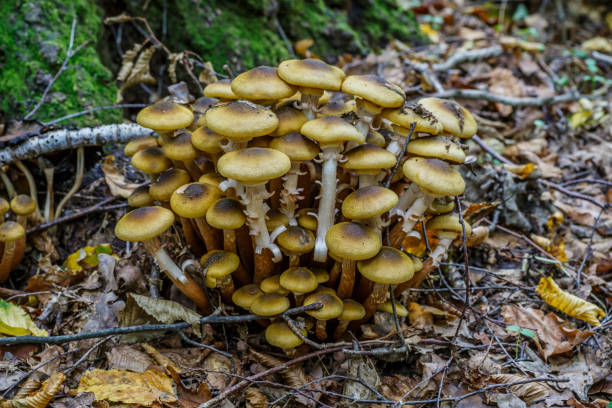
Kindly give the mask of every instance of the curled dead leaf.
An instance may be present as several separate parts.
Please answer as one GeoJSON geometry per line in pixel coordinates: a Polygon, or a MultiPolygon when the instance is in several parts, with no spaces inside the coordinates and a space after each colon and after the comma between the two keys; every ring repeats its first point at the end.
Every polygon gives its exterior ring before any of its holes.
{"type": "Polygon", "coordinates": [[[114,157],[109,155],[105,158],[102,170],[103,170],[105,181],[109,188],[112,195],[115,196],[119,196],[127,199],[131,193],[140,185],[128,182],[113,163],[115,159],[114,157]]]}
{"type": "Polygon", "coordinates": [[[536,291],[546,303],[570,316],[587,322],[588,323],[598,326],[600,325],[600,320],[606,315],[604,311],[596,305],[574,295],[561,289],[551,277],[542,277],[536,289],[536,291]]]}
{"type": "Polygon", "coordinates": [[[159,365],[163,367],[168,370],[171,368],[173,372],[176,372],[177,374],[181,374],[182,370],[176,366],[174,362],[167,357],[162,354],[156,349],[152,346],[147,343],[143,343],[141,346],[157,363],[159,365]]]}
{"type": "Polygon", "coordinates": [[[247,408],[268,408],[268,400],[266,396],[257,388],[253,387],[250,387],[245,390],[245,402],[247,408]]]}
{"type": "Polygon", "coordinates": [[[60,372],[55,372],[49,379],[45,381],[39,389],[27,396],[7,401],[0,401],[0,408],[46,408],[50,402],[57,393],[65,378],[64,374],[60,372]]]}
{"type": "Polygon", "coordinates": [[[0,333],[11,336],[23,336],[27,335],[40,336],[48,336],[48,332],[46,330],[40,329],[36,326],[29,315],[23,308],[19,306],[1,299],[0,300],[0,333]]]}
{"type": "MultiPolygon", "coordinates": [[[[509,390],[529,404],[546,398],[549,394],[549,388],[545,385],[535,382],[528,383],[520,384],[510,386],[509,390]]],[[[512,383],[528,379],[528,377],[511,374],[498,374],[490,376],[490,380],[497,384],[512,383]]]]}

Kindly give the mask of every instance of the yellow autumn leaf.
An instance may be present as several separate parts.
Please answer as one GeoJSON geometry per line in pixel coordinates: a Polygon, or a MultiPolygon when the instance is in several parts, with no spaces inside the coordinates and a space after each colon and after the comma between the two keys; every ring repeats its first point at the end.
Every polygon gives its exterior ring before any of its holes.
{"type": "Polygon", "coordinates": [[[420,24],[420,29],[422,33],[428,36],[430,40],[434,43],[438,43],[440,39],[440,35],[438,31],[431,27],[431,25],[427,24],[420,24]]]}
{"type": "Polygon", "coordinates": [[[178,401],[172,383],[172,379],[164,374],[154,369],[149,369],[141,373],[132,372],[124,370],[107,370],[95,369],[85,373],[81,378],[76,393],[81,393],[90,392],[94,393],[96,401],[105,400],[127,404],[132,404],[150,406],[158,402],[165,403],[172,403],[178,401]]]}
{"type": "Polygon", "coordinates": [[[605,312],[600,308],[594,304],[587,301],[561,289],[551,277],[542,277],[536,289],[536,291],[546,303],[570,316],[584,321],[597,326],[601,325],[599,320],[605,317],[605,312]]]}
{"type": "Polygon", "coordinates": [[[60,372],[57,372],[52,374],[50,378],[43,382],[40,388],[33,393],[27,396],[13,399],[14,400],[2,401],[0,403],[0,408],[45,408],[57,393],[65,378],[64,374],[60,372]]]}
{"type": "Polygon", "coordinates": [[[46,330],[40,329],[35,325],[31,318],[25,310],[19,306],[6,301],[0,298],[0,334],[12,336],[19,336],[32,335],[41,337],[42,336],[48,336],[48,332],[46,330]]]}
{"type": "Polygon", "coordinates": [[[98,255],[102,253],[117,257],[113,254],[112,247],[108,244],[99,244],[94,247],[90,246],[87,246],[76,251],[69,255],[63,265],[73,271],[78,272],[82,271],[84,267],[88,269],[96,266],[99,264],[98,255]]]}
{"type": "Polygon", "coordinates": [[[583,111],[579,111],[572,114],[569,120],[569,124],[572,129],[575,129],[585,124],[591,116],[594,113],[590,110],[581,110],[583,111]]]}
{"type": "Polygon", "coordinates": [[[512,173],[517,175],[523,179],[527,178],[536,168],[535,164],[530,163],[528,163],[524,165],[514,165],[504,164],[505,169],[512,173]]]}

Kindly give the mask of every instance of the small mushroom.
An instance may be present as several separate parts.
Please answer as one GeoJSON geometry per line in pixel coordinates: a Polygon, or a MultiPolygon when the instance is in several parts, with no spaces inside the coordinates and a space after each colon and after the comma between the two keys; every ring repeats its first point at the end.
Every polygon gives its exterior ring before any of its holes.
{"type": "Polygon", "coordinates": [[[239,99],[239,97],[232,91],[231,84],[231,80],[227,79],[223,79],[218,81],[210,83],[205,87],[203,93],[205,97],[216,98],[223,102],[239,99]]]}
{"type": "Polygon", "coordinates": [[[304,300],[304,305],[308,305],[320,302],[323,306],[319,309],[306,311],[307,314],[315,318],[316,320],[315,332],[318,339],[323,340],[327,339],[326,325],[326,321],[332,319],[336,318],[342,314],[343,308],[343,301],[335,295],[323,292],[319,292],[308,296],[304,300]]]}
{"type": "MultiPolygon", "coordinates": [[[[265,336],[266,340],[270,345],[281,348],[287,355],[291,355],[296,347],[300,346],[303,342],[302,338],[295,334],[285,321],[278,321],[270,324],[265,331],[265,336]]],[[[306,331],[302,329],[299,329],[304,337],[307,335],[306,331]]]]}
{"type": "MultiPolygon", "coordinates": [[[[448,250],[453,240],[454,240],[463,233],[463,228],[457,215],[453,214],[445,214],[434,217],[427,222],[426,226],[428,230],[434,230],[439,241],[437,245],[430,255],[434,267],[437,267],[448,250]]],[[[466,235],[469,236],[471,233],[471,227],[465,220],[464,222],[466,235]]]]}
{"type": "Polygon", "coordinates": [[[29,215],[33,214],[37,207],[35,202],[29,195],[23,194],[19,194],[12,199],[10,203],[10,207],[13,213],[17,214],[17,221],[24,229],[27,228],[27,223],[29,215]]]}
{"type": "Polygon", "coordinates": [[[0,242],[3,246],[2,253],[2,257],[0,263],[0,283],[6,282],[11,272],[19,263],[23,257],[25,248],[25,230],[23,226],[16,222],[10,221],[6,221],[0,225],[0,242]]]}
{"type": "Polygon", "coordinates": [[[283,296],[288,294],[289,290],[284,288],[280,284],[280,274],[276,274],[268,277],[264,279],[260,282],[259,287],[263,293],[275,293],[283,296]]]}
{"type": "Polygon", "coordinates": [[[409,136],[409,129],[413,123],[415,124],[414,133],[422,132],[437,136],[442,130],[442,126],[433,115],[421,109],[416,109],[412,107],[404,106],[398,109],[387,109],[383,110],[380,116],[384,126],[393,130],[392,138],[391,142],[387,145],[387,150],[398,156],[405,142],[405,138],[409,136]]]}
{"type": "Polygon", "coordinates": [[[129,205],[135,208],[148,206],[152,205],[155,200],[149,192],[149,186],[145,185],[136,188],[130,195],[127,200],[129,205]]]}
{"type": "Polygon", "coordinates": [[[244,309],[249,310],[253,301],[259,296],[261,296],[263,293],[256,284],[249,284],[244,286],[243,286],[233,292],[232,296],[232,300],[234,304],[244,309]]]}
{"type": "Polygon", "coordinates": [[[291,267],[282,273],[279,280],[280,286],[294,294],[296,306],[300,306],[303,301],[303,295],[313,291],[317,288],[318,284],[317,278],[311,270],[303,267],[291,267]]]}
{"type": "Polygon", "coordinates": [[[238,268],[240,261],[238,256],[232,252],[221,250],[212,250],[201,257],[200,262],[203,268],[203,272],[205,276],[215,279],[223,297],[227,302],[231,298],[234,291],[234,284],[231,275],[238,268]]]}
{"type": "Polygon", "coordinates": [[[160,173],[170,168],[172,164],[166,156],[161,148],[156,146],[151,146],[139,151],[132,156],[131,162],[134,167],[144,172],[153,180],[160,173]]]}
{"type": "Polygon", "coordinates": [[[345,332],[348,326],[351,321],[361,320],[365,315],[365,308],[360,303],[355,301],[351,299],[343,299],[343,310],[342,314],[338,318],[339,322],[334,332],[333,337],[335,339],[339,339],[345,332]]]}
{"type": "Polygon", "coordinates": [[[255,298],[251,304],[250,311],[258,316],[269,317],[276,316],[283,313],[289,308],[290,304],[289,299],[285,296],[275,293],[266,293],[255,298]]]}
{"type": "Polygon", "coordinates": [[[158,141],[155,137],[148,136],[147,137],[135,139],[127,143],[124,149],[125,156],[131,157],[139,151],[144,149],[148,147],[158,147],[158,141]]]}
{"type": "Polygon", "coordinates": [[[395,155],[384,149],[370,144],[363,144],[352,149],[344,153],[345,161],[339,165],[345,169],[352,170],[359,178],[359,188],[377,184],[382,173],[381,170],[389,169],[396,165],[397,160],[395,155]]]}
{"type": "Polygon", "coordinates": [[[431,115],[440,123],[445,133],[453,135],[460,138],[470,138],[477,133],[477,124],[474,118],[469,111],[459,104],[454,101],[431,97],[429,98],[424,98],[418,101],[417,107],[431,115]]]}
{"type": "Polygon", "coordinates": [[[289,265],[292,267],[299,265],[300,256],[308,253],[313,250],[315,242],[315,235],[310,231],[298,226],[290,226],[278,236],[277,241],[282,251],[289,256],[289,265]]]}
{"type": "Polygon", "coordinates": [[[379,234],[381,234],[382,223],[381,220],[381,215],[394,208],[398,201],[398,197],[396,193],[389,189],[378,185],[373,185],[361,188],[349,194],[344,200],[342,204],[342,213],[346,218],[360,221],[367,225],[379,234]]]}
{"type": "Polygon", "coordinates": [[[234,94],[241,98],[264,105],[270,105],[280,99],[287,98],[296,93],[296,87],[291,85],[284,81],[278,76],[276,67],[262,66],[258,66],[237,76],[232,80],[231,87],[234,94]]]}

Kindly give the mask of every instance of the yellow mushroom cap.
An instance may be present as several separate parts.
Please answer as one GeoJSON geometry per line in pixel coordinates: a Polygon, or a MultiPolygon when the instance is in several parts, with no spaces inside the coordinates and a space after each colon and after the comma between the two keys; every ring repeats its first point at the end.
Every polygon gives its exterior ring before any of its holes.
{"type": "Polygon", "coordinates": [[[314,59],[306,59],[302,60],[287,60],[280,63],[278,67],[278,75],[285,81],[291,84],[302,87],[331,90],[337,91],[340,90],[342,83],[346,75],[342,70],[334,66],[329,65],[322,61],[314,59]]]}
{"type": "Polygon", "coordinates": [[[221,142],[224,137],[214,132],[205,126],[202,126],[194,131],[191,136],[191,142],[195,148],[202,151],[207,153],[214,154],[220,153],[223,151],[221,147],[221,142]]]}
{"type": "Polygon", "coordinates": [[[280,151],[284,153],[289,157],[291,161],[298,162],[312,160],[317,156],[320,150],[318,146],[313,142],[299,133],[295,132],[292,132],[279,137],[275,138],[270,142],[269,147],[280,151]]]}
{"type": "Polygon", "coordinates": [[[260,66],[254,68],[239,75],[234,78],[231,84],[231,88],[234,94],[242,98],[252,100],[275,100],[289,97],[296,92],[296,87],[289,84],[281,79],[277,73],[277,68],[266,66],[260,66]]]}
{"type": "Polygon", "coordinates": [[[379,253],[372,258],[365,260],[358,261],[357,266],[360,273],[368,279],[374,282],[393,285],[408,281],[414,276],[414,268],[413,263],[409,256],[397,249],[392,247],[382,247],[379,253]]]}
{"type": "Polygon", "coordinates": [[[274,316],[282,313],[289,309],[290,303],[288,297],[274,293],[264,293],[264,294],[255,298],[251,305],[250,310],[254,314],[266,317],[270,316],[274,316]]]}
{"type": "Polygon", "coordinates": [[[193,160],[197,156],[197,152],[192,144],[191,137],[191,132],[185,131],[180,134],[173,138],[172,138],[162,145],[162,149],[166,157],[172,160],[183,161],[193,160]]]}
{"type": "Polygon", "coordinates": [[[6,221],[0,225],[0,242],[6,243],[8,242],[12,242],[16,241],[25,236],[25,230],[22,225],[16,222],[12,221],[6,221]]]}
{"type": "Polygon", "coordinates": [[[337,318],[340,320],[351,321],[358,320],[362,319],[365,315],[366,312],[364,306],[357,302],[351,299],[343,299],[343,310],[342,314],[337,318]]]}
{"type": "Polygon", "coordinates": [[[5,216],[4,215],[10,210],[10,205],[8,201],[5,199],[1,197],[0,198],[0,218],[5,216]]]}
{"type": "MultiPolygon", "coordinates": [[[[451,232],[459,234],[463,233],[463,228],[461,224],[458,216],[454,214],[445,214],[431,218],[426,224],[426,228],[429,230],[434,230],[438,231],[451,232]]],[[[469,223],[464,220],[465,229],[466,235],[471,235],[471,227],[469,223]]]]}
{"type": "Polygon", "coordinates": [[[364,143],[365,137],[357,128],[339,117],[331,116],[310,120],[301,127],[300,133],[317,142],[321,145],[341,145],[345,142],[351,141],[360,144],[364,143]]]}
{"type": "Polygon", "coordinates": [[[266,226],[268,231],[271,232],[277,228],[281,226],[289,226],[289,221],[288,216],[278,210],[269,210],[266,215],[266,226]]]}
{"type": "Polygon", "coordinates": [[[217,163],[217,167],[220,174],[226,177],[234,179],[243,184],[250,185],[265,182],[271,179],[281,177],[289,171],[291,164],[289,157],[285,154],[275,149],[254,147],[244,149],[231,151],[220,157],[217,163]]]}
{"type": "Polygon", "coordinates": [[[442,136],[431,136],[429,137],[423,137],[412,140],[407,144],[406,153],[411,156],[417,156],[429,158],[436,158],[455,164],[460,164],[464,162],[466,158],[465,152],[455,143],[448,139],[442,136]]]}
{"type": "Polygon", "coordinates": [[[382,168],[383,169],[392,168],[396,163],[397,159],[395,155],[385,149],[369,144],[363,144],[352,149],[344,153],[345,161],[339,164],[341,167],[355,171],[359,174],[378,174],[382,168]]]}
{"type": "Polygon", "coordinates": [[[338,100],[327,103],[322,106],[317,113],[317,117],[334,116],[343,117],[352,113],[357,114],[355,99],[352,99],[347,101],[338,100]]]}
{"type": "Polygon", "coordinates": [[[312,231],[303,228],[298,226],[290,226],[278,236],[277,241],[279,245],[283,250],[292,255],[299,255],[308,253],[314,249],[315,241],[315,237],[312,231]]]}
{"type": "Polygon", "coordinates": [[[206,220],[208,224],[214,228],[221,229],[235,230],[243,226],[246,220],[242,206],[239,201],[231,198],[222,198],[213,203],[207,211],[206,214],[206,220]]]}
{"type": "Polygon", "coordinates": [[[212,250],[201,257],[200,262],[207,276],[209,276],[214,279],[220,279],[234,272],[238,267],[240,263],[240,259],[235,253],[222,250],[212,250]]]}
{"type": "Polygon", "coordinates": [[[342,92],[358,96],[381,107],[392,108],[402,106],[405,100],[405,94],[400,87],[388,81],[381,77],[374,75],[351,75],[346,77],[342,84],[342,92]]]}
{"type": "Polygon", "coordinates": [[[125,156],[131,157],[139,151],[145,148],[150,147],[154,147],[158,146],[158,142],[156,138],[148,136],[147,137],[135,139],[127,143],[124,149],[125,156]]]}
{"type": "Polygon", "coordinates": [[[301,294],[312,292],[317,288],[318,284],[317,278],[311,270],[303,267],[293,267],[284,271],[280,276],[279,282],[281,287],[294,293],[301,294]]]}
{"type": "Polygon", "coordinates": [[[305,306],[319,302],[323,305],[320,309],[306,311],[307,314],[319,320],[327,320],[336,318],[342,314],[343,308],[343,301],[336,296],[330,293],[323,292],[319,292],[308,296],[304,300],[304,304],[305,306]]]}
{"type": "Polygon", "coordinates": [[[149,186],[140,186],[135,189],[128,198],[128,204],[132,207],[142,207],[149,206],[154,203],[154,198],[150,195],[149,190],[149,186]]]}
{"type": "MultiPolygon", "coordinates": [[[[390,300],[385,302],[377,306],[377,310],[388,313],[393,314],[393,306],[390,300]]],[[[404,317],[408,316],[408,311],[405,306],[397,302],[396,303],[396,312],[399,317],[404,317]]]]}
{"type": "Polygon", "coordinates": [[[392,190],[381,186],[374,185],[361,188],[349,194],[344,200],[342,204],[342,214],[347,218],[361,220],[378,216],[383,214],[393,208],[398,203],[398,195],[392,190]]]}
{"type": "Polygon", "coordinates": [[[437,215],[451,212],[454,208],[455,204],[453,200],[448,197],[440,197],[435,199],[426,211],[426,215],[437,215]]]}
{"type": "Polygon", "coordinates": [[[149,147],[139,151],[132,156],[131,162],[134,167],[146,173],[153,174],[158,174],[170,168],[171,164],[170,160],[165,155],[162,149],[155,146],[149,147]]]}
{"type": "Polygon", "coordinates": [[[123,216],[117,223],[115,227],[115,235],[120,239],[124,241],[146,241],[161,234],[169,228],[174,222],[174,216],[173,212],[165,208],[157,206],[151,207],[141,207],[130,212],[123,216]]]}
{"type": "Polygon", "coordinates": [[[247,141],[255,137],[267,135],[277,128],[279,121],[276,115],[269,109],[251,102],[245,101],[233,101],[214,106],[206,112],[206,123],[208,128],[221,135],[236,141],[247,141]]]}
{"type": "Polygon", "coordinates": [[[462,194],[465,189],[465,182],[460,174],[445,162],[438,159],[428,159],[417,157],[407,159],[402,167],[404,177],[418,185],[425,193],[435,196],[454,196],[462,194]]]}
{"type": "Polygon", "coordinates": [[[263,294],[263,293],[256,284],[247,284],[234,291],[232,295],[232,299],[233,303],[240,307],[248,310],[255,298],[263,294]]]}
{"type": "Polygon", "coordinates": [[[289,291],[280,285],[280,274],[276,274],[268,277],[262,280],[259,285],[260,289],[265,293],[274,293],[282,295],[285,295],[289,293],[289,291]]]}
{"type": "Polygon", "coordinates": [[[24,194],[19,194],[12,199],[10,203],[10,207],[13,212],[18,215],[28,215],[34,212],[36,208],[36,204],[32,198],[28,195],[24,194]]]}
{"type": "Polygon", "coordinates": [[[171,102],[163,101],[144,108],[138,114],[136,120],[138,124],[146,128],[162,131],[170,131],[188,127],[193,121],[194,117],[191,110],[183,106],[171,102]]]}
{"type": "Polygon", "coordinates": [[[303,228],[307,229],[311,231],[316,231],[318,225],[318,221],[315,215],[318,212],[312,208],[303,208],[297,211],[297,221],[299,226],[303,228]]]}
{"type": "Polygon", "coordinates": [[[152,199],[164,202],[170,200],[172,193],[182,185],[189,183],[190,179],[189,175],[185,170],[172,168],[162,172],[154,182],[152,182],[149,188],[149,193],[152,199]]]}
{"type": "Polygon", "coordinates": [[[371,129],[370,130],[366,138],[366,144],[368,144],[381,148],[385,148],[387,144],[387,141],[381,132],[371,129]]]}
{"type": "Polygon", "coordinates": [[[381,116],[399,126],[406,129],[410,128],[412,123],[416,123],[414,131],[417,132],[425,132],[434,135],[438,134],[443,130],[442,126],[432,114],[420,108],[403,106],[403,107],[395,109],[385,109],[381,112],[381,116]]]}
{"type": "MultiPolygon", "coordinates": [[[[270,324],[265,331],[265,336],[266,340],[270,345],[284,349],[292,349],[299,346],[303,343],[303,340],[293,332],[286,322],[282,321],[278,321],[270,324]]],[[[300,329],[303,335],[306,336],[306,330],[300,329]]]]}
{"type": "Polygon", "coordinates": [[[329,281],[330,277],[329,273],[325,270],[321,268],[310,268],[311,270],[315,275],[319,284],[325,283],[329,281]]]}
{"type": "Polygon", "coordinates": [[[382,241],[380,236],[372,229],[363,225],[349,222],[342,222],[332,226],[327,232],[325,240],[330,253],[335,259],[361,260],[370,258],[376,255],[380,250],[382,246],[382,241]]]}
{"type": "Polygon", "coordinates": [[[275,111],[276,115],[279,121],[278,127],[269,135],[276,137],[284,135],[293,132],[298,132],[303,124],[307,121],[306,116],[300,111],[290,106],[283,106],[275,111]]]}
{"type": "Polygon", "coordinates": [[[217,173],[206,173],[201,176],[198,180],[199,183],[206,184],[216,188],[219,188],[220,183],[221,183],[226,180],[224,177],[217,173]]]}
{"type": "Polygon", "coordinates": [[[431,113],[443,127],[444,131],[461,138],[471,138],[477,131],[477,124],[471,113],[461,105],[453,101],[430,97],[419,100],[418,105],[426,111],[431,113]]]}
{"type": "Polygon", "coordinates": [[[207,211],[214,202],[220,198],[220,191],[212,186],[195,182],[181,186],[173,192],[170,199],[170,203],[172,210],[182,217],[187,218],[198,218],[205,217],[207,211]]]}
{"type": "Polygon", "coordinates": [[[211,98],[217,98],[223,100],[234,100],[240,98],[232,91],[231,84],[231,80],[227,79],[223,79],[209,84],[204,88],[204,96],[211,98]]]}

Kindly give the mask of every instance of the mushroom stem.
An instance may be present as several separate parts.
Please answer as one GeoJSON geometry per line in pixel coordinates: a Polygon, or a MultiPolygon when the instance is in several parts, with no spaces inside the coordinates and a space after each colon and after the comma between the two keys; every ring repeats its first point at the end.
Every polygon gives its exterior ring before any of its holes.
{"type": "Polygon", "coordinates": [[[412,231],[417,222],[420,221],[428,207],[430,206],[433,201],[435,197],[423,192],[422,195],[417,198],[410,207],[404,214],[403,219],[404,217],[402,229],[404,233],[408,233],[412,231]]]}
{"type": "Polygon", "coordinates": [[[77,156],[76,173],[74,182],[69,192],[65,195],[56,208],[54,217],[55,219],[59,218],[64,207],[79,189],[81,185],[83,180],[84,170],[84,147],[82,146],[77,149],[77,156]]]}
{"type": "Polygon", "coordinates": [[[326,322],[325,320],[321,320],[317,319],[316,321],[315,328],[316,337],[320,340],[323,341],[327,339],[326,322]]]}
{"type": "Polygon", "coordinates": [[[361,321],[365,321],[371,317],[375,313],[377,305],[384,303],[388,294],[388,284],[375,283],[371,295],[364,301],[365,314],[365,318],[361,321]]]}
{"type": "Polygon", "coordinates": [[[273,261],[278,262],[283,258],[279,248],[272,242],[266,225],[265,218],[269,206],[263,201],[271,196],[266,190],[265,183],[258,184],[245,186],[245,193],[241,196],[241,200],[246,208],[245,212],[250,230],[250,234],[254,239],[256,254],[261,254],[264,249],[269,249],[273,256],[273,261]]]}
{"type": "Polygon", "coordinates": [[[13,255],[11,268],[12,270],[16,268],[19,264],[23,258],[25,250],[26,242],[26,236],[24,236],[15,241],[15,246],[13,255]]]}
{"type": "MultiPolygon", "coordinates": [[[[38,201],[36,184],[34,178],[32,174],[26,166],[20,160],[16,160],[15,165],[19,168],[26,178],[29,188],[30,196],[35,203],[38,212],[38,201]]],[[[78,148],[83,150],[83,147],[78,148]]],[[[56,216],[55,218],[57,218],[57,214],[56,216]]]]}
{"type": "Polygon", "coordinates": [[[332,287],[337,283],[340,276],[340,274],[342,270],[342,263],[338,262],[334,262],[334,263],[330,272],[330,276],[328,282],[328,286],[332,287]]]}
{"type": "MultiPolygon", "coordinates": [[[[224,239],[223,244],[223,248],[224,250],[238,254],[237,250],[236,241],[236,234],[235,230],[228,229],[224,229],[223,232],[224,239]]],[[[237,270],[233,273],[234,277],[240,286],[243,286],[247,284],[251,283],[251,277],[249,273],[245,268],[241,260],[237,270]]]]}
{"type": "Polygon", "coordinates": [[[289,258],[289,267],[298,267],[300,262],[300,255],[290,255],[289,258]]]}
{"type": "Polygon", "coordinates": [[[144,245],[156,262],[161,270],[163,270],[166,274],[177,287],[198,306],[202,313],[206,314],[210,314],[210,305],[208,297],[202,288],[192,279],[180,269],[163,248],[159,239],[157,237],[144,241],[144,245]]]}
{"type": "Polygon", "coordinates": [[[16,192],[14,186],[12,182],[8,176],[5,171],[0,168],[0,178],[1,178],[3,182],[9,198],[12,199],[15,195],[16,197],[16,192]]]}
{"type": "Polygon", "coordinates": [[[355,125],[355,126],[360,133],[366,137],[367,137],[369,131],[372,118],[362,117],[361,116],[359,120],[355,125]]]}
{"type": "Polygon", "coordinates": [[[419,187],[415,183],[411,183],[410,186],[404,189],[399,196],[398,201],[394,208],[390,210],[390,216],[398,215],[402,215],[414,202],[418,196],[420,192],[419,187]]]}
{"type": "Polygon", "coordinates": [[[346,299],[351,298],[355,282],[355,275],[356,261],[344,259],[342,262],[342,270],[337,290],[337,296],[341,299],[346,299]]]}
{"type": "Polygon", "coordinates": [[[329,228],[333,225],[335,216],[337,163],[342,146],[334,145],[323,146],[320,155],[322,162],[321,188],[317,220],[318,220],[317,231],[313,259],[317,262],[325,262],[327,257],[327,247],[325,241],[325,237],[329,228]]]}
{"type": "Polygon", "coordinates": [[[53,185],[54,181],[54,167],[45,167],[41,170],[43,170],[45,177],[47,186],[45,203],[43,213],[43,218],[44,222],[48,222],[53,221],[54,213],[54,189],[53,185]]]}
{"type": "Polygon", "coordinates": [[[300,306],[303,304],[304,298],[304,294],[298,293],[294,293],[295,307],[300,306]]]}
{"type": "Polygon", "coordinates": [[[300,162],[292,162],[289,172],[284,177],[283,175],[284,183],[280,196],[280,200],[281,206],[280,211],[288,217],[289,221],[289,225],[297,225],[297,221],[295,217],[295,213],[298,201],[303,198],[300,194],[302,189],[298,188],[298,180],[300,173],[300,162]]]}
{"type": "Polygon", "coordinates": [[[345,333],[350,321],[348,320],[339,320],[339,322],[333,334],[333,338],[335,339],[339,339],[345,333]]]}
{"type": "Polygon", "coordinates": [[[453,232],[438,231],[437,234],[439,240],[437,245],[430,255],[434,267],[438,266],[447,252],[452,242],[458,235],[457,233],[453,232]]]}
{"type": "Polygon", "coordinates": [[[376,185],[378,182],[379,173],[375,173],[377,174],[359,174],[359,188],[362,188],[373,185],[376,185]]]}
{"type": "Polygon", "coordinates": [[[216,230],[211,227],[206,221],[204,217],[196,218],[194,220],[203,239],[206,247],[206,251],[216,250],[220,248],[220,245],[216,236],[216,230]]]}
{"type": "Polygon", "coordinates": [[[323,94],[323,89],[309,88],[302,87],[300,90],[301,96],[301,100],[300,107],[308,120],[315,119],[315,113],[318,103],[319,99],[323,94]]]}
{"type": "MultiPolygon", "coordinates": [[[[5,241],[2,257],[0,264],[0,283],[5,282],[8,278],[13,268],[13,262],[18,253],[19,240],[6,242],[5,241]]],[[[21,247],[21,251],[23,254],[23,247],[21,247]]]]}
{"type": "Polygon", "coordinates": [[[235,287],[231,275],[229,275],[218,281],[217,285],[219,288],[222,296],[225,302],[231,303],[232,294],[234,293],[235,287]]]}

